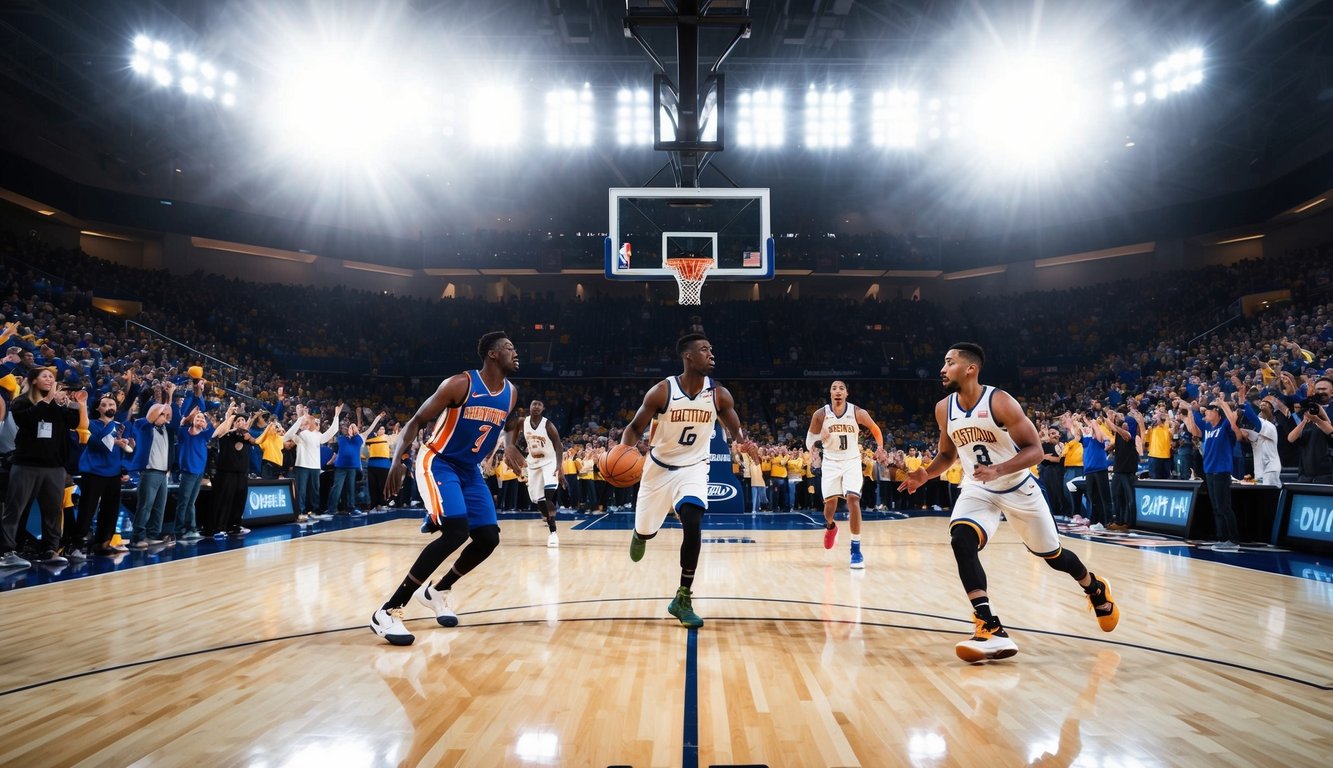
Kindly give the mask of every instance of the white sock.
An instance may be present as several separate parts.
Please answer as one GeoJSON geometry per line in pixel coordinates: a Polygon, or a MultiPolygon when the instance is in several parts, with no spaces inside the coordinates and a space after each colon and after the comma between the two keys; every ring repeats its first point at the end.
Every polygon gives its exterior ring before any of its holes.
{"type": "Polygon", "coordinates": [[[854,542],[860,542],[861,538],[859,534],[851,534],[851,541],[854,542]]]}

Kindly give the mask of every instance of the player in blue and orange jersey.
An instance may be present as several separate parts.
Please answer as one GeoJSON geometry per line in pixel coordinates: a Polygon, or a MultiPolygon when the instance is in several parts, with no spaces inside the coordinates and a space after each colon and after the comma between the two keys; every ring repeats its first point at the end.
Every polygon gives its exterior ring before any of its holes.
{"type": "MultiPolygon", "coordinates": [[[[502,431],[516,432],[521,420],[511,417],[518,393],[508,378],[519,369],[516,347],[503,331],[484,334],[477,345],[483,363],[480,369],[459,373],[443,381],[399,432],[392,456],[396,457],[385,485],[386,498],[395,498],[402,485],[408,467],[401,460],[424,425],[435,422],[415,461],[415,478],[426,507],[427,519],[422,531],[442,531],[442,535],[428,543],[393,595],[373,614],[370,629],[393,645],[409,645],[415,640],[402,623],[402,609],[413,596],[435,611],[439,625],[456,626],[459,620],[449,604],[449,592],[456,581],[482,563],[499,544],[499,529],[493,500],[483,479],[480,463],[493,453],[502,431]],[[428,580],[445,559],[464,542],[469,542],[447,573],[433,587],[428,580]]],[[[521,473],[525,465],[514,434],[510,434],[505,447],[506,462],[521,473]]]]}

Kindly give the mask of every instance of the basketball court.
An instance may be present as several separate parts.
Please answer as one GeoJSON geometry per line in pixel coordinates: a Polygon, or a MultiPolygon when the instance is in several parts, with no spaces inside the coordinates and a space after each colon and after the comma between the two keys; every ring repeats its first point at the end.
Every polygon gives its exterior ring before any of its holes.
{"type": "Polygon", "coordinates": [[[406,610],[415,645],[393,648],[366,629],[368,615],[414,559],[423,538],[410,516],[135,568],[8,591],[0,673],[0,762],[9,765],[635,765],[1324,765],[1333,717],[1333,660],[1322,639],[1333,596],[1329,582],[1260,572],[1159,551],[1062,537],[1063,542],[1111,582],[1124,616],[1115,633],[1101,633],[1080,591],[1028,553],[1006,527],[984,553],[996,607],[1021,649],[1014,659],[970,667],[955,657],[952,645],[971,631],[968,606],[959,589],[943,516],[866,523],[866,571],[848,570],[843,542],[826,552],[815,523],[798,514],[763,527],[707,529],[694,603],[707,625],[687,631],[664,612],[676,584],[679,532],[664,530],[637,565],[627,555],[629,514],[560,522],[562,547],[548,550],[540,521],[504,519],[501,549],[454,591],[462,626],[445,630],[415,602],[406,610]]]}

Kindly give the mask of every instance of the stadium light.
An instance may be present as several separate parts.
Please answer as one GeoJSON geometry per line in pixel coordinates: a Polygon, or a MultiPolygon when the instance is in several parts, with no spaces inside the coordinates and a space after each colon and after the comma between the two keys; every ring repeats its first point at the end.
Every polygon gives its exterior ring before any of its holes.
{"type": "Polygon", "coordinates": [[[495,85],[475,88],[470,95],[469,104],[465,109],[469,122],[468,134],[472,143],[477,146],[503,147],[515,144],[519,138],[522,115],[521,101],[518,92],[510,86],[495,85]]]}
{"type": "Polygon", "coordinates": [[[1076,81],[1078,66],[1042,55],[1029,54],[1017,56],[1002,56],[973,69],[983,74],[977,78],[968,127],[985,159],[995,163],[1032,167],[1055,163],[1074,144],[1085,138],[1094,115],[1084,91],[1076,81]]]}
{"type": "MultiPolygon", "coordinates": [[[[914,90],[903,90],[894,88],[886,92],[877,90],[872,96],[871,125],[872,144],[877,147],[896,148],[907,148],[916,146],[920,131],[919,94],[914,90]]],[[[938,100],[932,100],[931,104],[938,105],[938,100]]]]}
{"type": "Polygon", "coordinates": [[[785,138],[785,92],[779,89],[761,89],[759,90],[741,92],[737,98],[737,140],[740,147],[773,148],[784,146],[785,138]]]}
{"type": "MultiPolygon", "coordinates": [[[[1166,100],[1169,96],[1186,91],[1203,82],[1204,53],[1201,48],[1193,48],[1175,51],[1153,65],[1150,70],[1138,69],[1133,72],[1132,79],[1140,92],[1150,92],[1153,98],[1160,101],[1166,100]],[[1148,85],[1150,71],[1152,84],[1148,85]]],[[[1146,95],[1141,101],[1136,92],[1133,103],[1140,106],[1147,101],[1146,95]]]]}
{"type": "Polygon", "coordinates": [[[570,147],[575,146],[591,146],[594,132],[594,99],[590,84],[584,83],[583,88],[577,91],[573,89],[560,89],[549,92],[546,97],[546,122],[545,127],[547,145],[570,147]]]}
{"type": "MultiPolygon", "coordinates": [[[[187,96],[202,95],[205,100],[214,100],[219,93],[212,84],[218,77],[217,69],[212,63],[200,60],[196,54],[187,50],[178,51],[173,56],[173,47],[169,43],[141,34],[133,37],[129,59],[129,67],[135,74],[148,78],[159,87],[168,88],[178,83],[181,92],[187,96]]],[[[240,80],[234,71],[228,71],[220,77],[226,88],[226,92],[220,102],[225,106],[234,106],[236,99],[235,93],[240,80]]]]}
{"type": "Polygon", "coordinates": [[[850,90],[844,89],[834,90],[831,86],[821,91],[812,83],[806,93],[805,118],[805,145],[811,148],[831,148],[848,146],[851,142],[852,132],[852,119],[851,115],[853,98],[850,90]]]}
{"type": "Polygon", "coordinates": [[[623,88],[618,91],[616,98],[615,125],[616,143],[621,146],[643,146],[652,144],[653,123],[649,92],[645,89],[632,89],[623,88]]]}

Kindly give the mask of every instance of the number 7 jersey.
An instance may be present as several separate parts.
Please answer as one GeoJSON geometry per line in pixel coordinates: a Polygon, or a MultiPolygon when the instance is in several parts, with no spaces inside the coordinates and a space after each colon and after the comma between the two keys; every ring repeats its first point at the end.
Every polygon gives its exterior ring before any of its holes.
{"type": "Polygon", "coordinates": [[[983,484],[973,479],[976,465],[997,465],[1018,455],[1018,449],[1007,430],[995,421],[992,410],[992,400],[997,390],[994,386],[985,385],[977,402],[971,410],[962,408],[957,392],[946,397],[947,417],[945,429],[956,450],[964,471],[963,485],[972,485],[995,492],[1005,492],[1025,482],[1031,475],[1030,469],[1026,468],[983,484]]]}
{"type": "Polygon", "coordinates": [[[426,445],[433,452],[452,462],[478,464],[492,453],[503,431],[516,397],[513,385],[507,379],[499,392],[490,392],[478,370],[470,370],[469,375],[469,396],[461,405],[449,408],[439,417],[426,445]]]}
{"type": "Polygon", "coordinates": [[[658,463],[672,467],[684,467],[708,461],[710,455],[710,444],[717,416],[714,394],[714,384],[710,377],[704,377],[704,387],[692,398],[682,389],[677,376],[667,378],[669,399],[666,408],[656,416],[650,442],[650,453],[658,463]]]}

